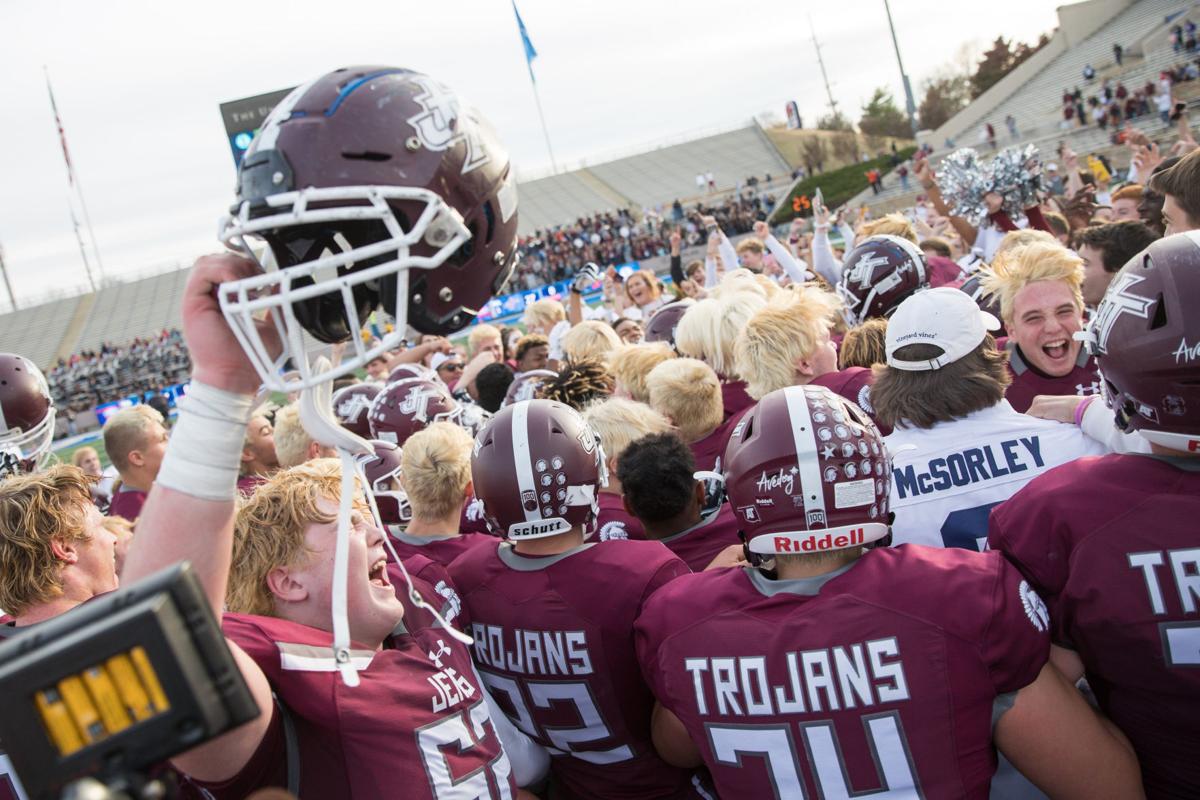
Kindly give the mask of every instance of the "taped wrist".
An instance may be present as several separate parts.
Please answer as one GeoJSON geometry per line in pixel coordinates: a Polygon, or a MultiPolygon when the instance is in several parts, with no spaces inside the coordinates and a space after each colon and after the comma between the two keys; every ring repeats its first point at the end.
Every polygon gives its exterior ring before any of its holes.
{"type": "Polygon", "coordinates": [[[180,412],[171,436],[156,483],[167,488],[202,499],[217,501],[230,501],[236,498],[236,486],[247,428],[254,406],[254,397],[226,391],[202,383],[192,382],[180,406],[180,412]]]}

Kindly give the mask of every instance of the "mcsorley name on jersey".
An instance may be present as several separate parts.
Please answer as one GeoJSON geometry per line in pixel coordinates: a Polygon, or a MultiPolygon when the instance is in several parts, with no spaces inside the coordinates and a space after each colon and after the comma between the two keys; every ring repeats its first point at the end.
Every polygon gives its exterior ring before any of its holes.
{"type": "Polygon", "coordinates": [[[896,487],[900,499],[961,487],[1025,471],[1045,467],[1038,436],[1016,438],[969,448],[930,460],[925,465],[925,471],[918,471],[919,465],[896,466],[893,473],[896,487]]]}

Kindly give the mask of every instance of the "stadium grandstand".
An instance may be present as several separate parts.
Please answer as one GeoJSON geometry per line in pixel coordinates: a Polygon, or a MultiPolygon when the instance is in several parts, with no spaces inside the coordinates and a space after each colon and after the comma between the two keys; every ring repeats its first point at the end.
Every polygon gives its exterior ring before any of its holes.
{"type": "MultiPolygon", "coordinates": [[[[1077,153],[1112,156],[1127,148],[1114,140],[1115,126],[1079,125],[1077,119],[1064,126],[1062,94],[1079,89],[1085,100],[1102,92],[1105,81],[1134,90],[1159,81],[1163,72],[1184,69],[1198,54],[1173,47],[1169,30],[1189,19],[1200,20],[1200,4],[1192,0],[1091,0],[1058,8],[1059,26],[1045,46],[935,131],[922,131],[917,138],[943,156],[958,147],[973,147],[982,152],[994,149],[982,133],[989,124],[995,132],[995,148],[1032,144],[1038,147],[1044,163],[1054,161],[1060,142],[1077,153]],[[1005,121],[1010,117],[1016,122],[1018,137],[1011,137],[1005,121]],[[1115,63],[1113,44],[1123,46],[1122,64],[1115,63]],[[1089,66],[1095,71],[1092,80],[1084,80],[1084,69],[1089,66]]],[[[885,178],[884,190],[878,194],[865,190],[849,202],[881,212],[912,205],[920,187],[913,181],[906,192],[898,180],[885,178]]],[[[1175,124],[1164,120],[1155,109],[1128,122],[1154,140],[1173,135],[1175,124]]],[[[1200,104],[1200,81],[1193,79],[1173,86],[1174,99],[1193,108],[1200,104]]]]}

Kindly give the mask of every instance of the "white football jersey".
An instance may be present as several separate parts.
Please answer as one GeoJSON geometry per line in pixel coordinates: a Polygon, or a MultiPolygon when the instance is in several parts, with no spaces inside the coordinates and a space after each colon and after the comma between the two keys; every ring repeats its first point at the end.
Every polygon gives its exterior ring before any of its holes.
{"type": "Polygon", "coordinates": [[[1085,455],[1103,455],[1108,450],[1073,426],[1017,413],[1005,399],[994,406],[927,429],[897,426],[884,440],[893,459],[893,480],[890,501],[894,514],[893,545],[909,543],[981,550],[986,546],[990,508],[1010,498],[1033,478],[1054,467],[1085,455]]]}

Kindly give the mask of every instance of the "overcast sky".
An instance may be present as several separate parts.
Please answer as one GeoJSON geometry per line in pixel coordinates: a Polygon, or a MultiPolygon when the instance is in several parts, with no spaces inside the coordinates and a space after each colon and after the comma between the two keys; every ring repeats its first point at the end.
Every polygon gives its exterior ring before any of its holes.
{"type": "MultiPolygon", "coordinates": [[[[455,2],[268,0],[179,3],[167,0],[0,0],[0,109],[0,240],[17,296],[26,298],[85,281],[68,205],[68,184],[41,68],[48,67],[77,175],[83,185],[106,276],[138,273],[216,249],[216,221],[232,198],[234,167],[218,110],[219,103],[296,84],[341,65],[380,64],[421,69],[448,84],[491,119],[521,170],[540,170],[549,164],[509,0],[459,0],[455,2]]],[[[520,10],[539,57],[533,64],[558,161],[601,160],[605,153],[717,126],[731,126],[765,110],[782,114],[785,102],[795,98],[807,125],[824,112],[825,97],[809,28],[810,15],[841,108],[854,114],[876,86],[887,85],[903,106],[903,94],[881,0],[769,0],[666,2],[659,0],[520,0],[520,10]]],[[[1028,42],[1056,26],[1055,2],[1048,0],[979,1],[891,0],[897,33],[914,88],[967,43],[984,44],[1000,34],[1028,42]]]]}

